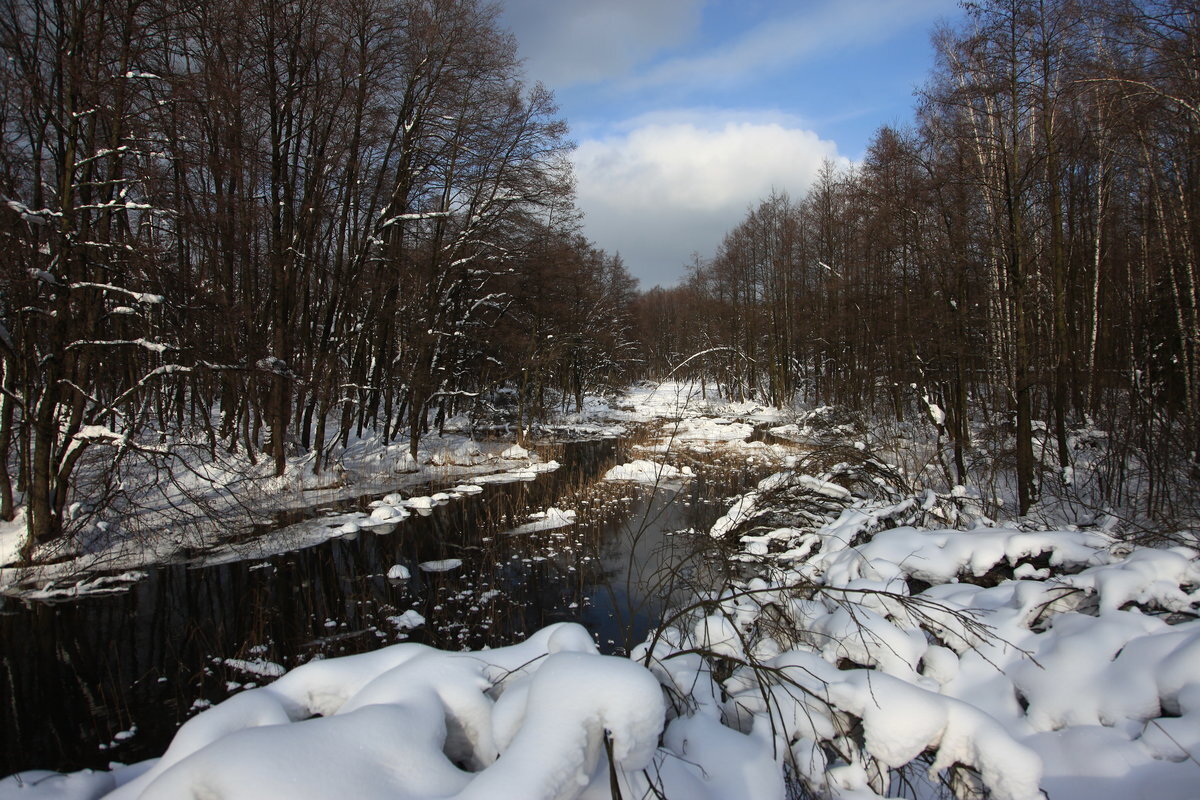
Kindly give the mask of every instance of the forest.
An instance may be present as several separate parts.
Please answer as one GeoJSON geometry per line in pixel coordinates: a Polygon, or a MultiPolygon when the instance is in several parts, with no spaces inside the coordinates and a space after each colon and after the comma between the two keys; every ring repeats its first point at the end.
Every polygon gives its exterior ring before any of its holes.
{"type": "MultiPolygon", "coordinates": [[[[636,285],[619,261],[581,238],[572,201],[566,130],[546,89],[521,85],[513,38],[497,28],[494,8],[453,0],[143,2],[6,0],[0,19],[0,44],[6,60],[0,87],[0,235],[6,255],[0,279],[0,336],[4,388],[0,417],[0,516],[11,520],[17,496],[26,498],[31,544],[69,532],[64,515],[89,456],[114,466],[127,459],[186,461],[190,449],[225,450],[272,462],[280,474],[290,453],[317,452],[317,472],[330,446],[367,427],[385,440],[409,435],[413,449],[428,426],[501,386],[517,387],[523,415],[541,413],[547,387],[576,398],[609,385],[633,358],[626,319],[636,285]]],[[[89,471],[86,493],[99,508],[118,491],[109,468],[89,471]]]]}
{"type": "Polygon", "coordinates": [[[833,403],[887,418],[930,417],[947,444],[946,480],[968,483],[981,453],[1015,470],[1018,512],[1071,481],[1070,432],[1094,425],[1109,438],[1111,458],[1093,488],[1105,502],[1133,503],[1151,515],[1174,515],[1193,501],[1200,436],[1200,297],[1195,264],[1200,240],[1200,47],[1196,9],[1182,2],[992,2],[968,5],[968,24],[936,31],[937,67],[919,93],[912,124],[880,128],[861,164],[825,167],[812,187],[796,198],[781,188],[749,210],[712,256],[697,256],[681,286],[640,291],[619,258],[582,237],[572,192],[569,136],[548,89],[523,84],[514,40],[497,23],[495,7],[451,0],[206,0],[197,4],[161,0],[5,0],[0,33],[6,64],[0,75],[0,229],[6,261],[1,277],[0,516],[9,520],[24,500],[32,544],[70,532],[67,510],[78,489],[97,507],[119,500],[122,461],[186,462],[194,452],[239,452],[282,473],[289,456],[311,452],[316,473],[352,434],[411,443],[455,413],[514,415],[519,432],[547,412],[642,377],[695,377],[730,397],[780,405],[833,403]]]}
{"type": "Polygon", "coordinates": [[[796,401],[844,405],[880,419],[930,416],[951,448],[942,469],[949,484],[979,480],[972,452],[1016,472],[1018,513],[1025,514],[1043,492],[1071,486],[1072,433],[1095,425],[1109,437],[1110,457],[1091,492],[1105,501],[1166,517],[1194,510],[1200,436],[1200,295],[1196,269],[1200,234],[1200,17],[1194,4],[1170,2],[1013,2],[968,3],[969,25],[934,32],[938,66],[920,92],[912,125],[879,128],[863,161],[843,170],[828,162],[809,191],[795,199],[781,188],[750,209],[710,258],[696,258],[682,287],[647,291],[637,303],[649,371],[666,371],[693,352],[711,352],[682,370],[733,394],[782,405],[796,401]]]}
{"type": "Polygon", "coordinates": [[[749,205],[712,253],[695,253],[677,286],[641,287],[618,253],[587,237],[569,130],[550,89],[528,80],[502,7],[477,0],[0,0],[0,695],[0,800],[209,797],[552,798],[1091,800],[1096,797],[1194,798],[1200,769],[1200,11],[1195,0],[978,0],[931,34],[936,60],[906,120],[878,128],[860,160],[827,160],[808,187],[779,186],[749,205]]]}

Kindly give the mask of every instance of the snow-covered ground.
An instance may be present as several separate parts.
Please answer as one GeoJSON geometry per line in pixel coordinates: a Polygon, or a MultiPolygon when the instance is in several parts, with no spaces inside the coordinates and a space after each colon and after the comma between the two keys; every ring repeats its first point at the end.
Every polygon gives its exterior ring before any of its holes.
{"type": "MultiPolygon", "coordinates": [[[[161,759],[99,772],[27,773],[0,781],[0,798],[308,797],[509,798],[762,798],[994,797],[1002,799],[1195,798],[1200,781],[1200,558],[1194,531],[1170,532],[1175,546],[1139,547],[1122,540],[1108,525],[1040,531],[1026,521],[999,524],[984,516],[976,491],[902,488],[891,466],[846,441],[848,457],[822,469],[802,458],[735,500],[708,533],[725,544],[739,577],[673,611],[629,659],[598,655],[589,634],[574,624],[556,624],[511,647],[455,654],[407,642],[362,655],[312,662],[202,712],[183,726],[161,759]]],[[[770,422],[798,441],[813,433],[766,409],[717,407],[682,386],[645,386],[613,413],[633,422],[660,417],[659,435],[707,447],[746,422],[770,422]]],[[[646,446],[657,458],[617,467],[612,479],[655,480],[674,467],[661,439],[646,446]]],[[[379,517],[419,510],[401,499],[379,505],[379,517]]],[[[533,526],[563,523],[570,512],[549,508],[533,526]]],[[[745,442],[747,457],[767,445],[745,442]]]]}
{"type": "Polygon", "coordinates": [[[312,797],[521,798],[608,797],[615,778],[624,797],[713,798],[886,797],[901,788],[919,798],[981,788],[994,798],[1083,800],[1098,797],[1193,798],[1200,778],[1200,638],[1200,570],[1195,549],[1126,547],[1102,531],[1026,531],[977,519],[968,531],[925,523],[967,519],[953,495],[868,499],[837,491],[837,476],[782,473],[765,480],[716,525],[712,533],[737,542],[748,576],[680,610],[627,660],[598,655],[587,632],[569,623],[549,627],[517,646],[473,653],[448,653],[413,644],[301,666],[274,683],[242,693],[188,721],[161,760],[105,772],[9,777],[0,798],[312,797]],[[761,524],[785,514],[797,497],[828,504],[825,523],[776,528],[761,524]]]}
{"type": "Polygon", "coordinates": [[[732,507],[711,533],[736,540],[748,575],[682,617],[633,656],[650,662],[664,682],[712,697],[721,721],[752,736],[756,730],[773,729],[777,758],[785,776],[813,793],[858,798],[891,796],[905,786],[918,797],[981,786],[991,797],[1070,800],[1100,797],[1195,798],[1200,781],[1200,565],[1195,547],[1145,548],[1126,545],[1102,530],[1025,530],[979,518],[961,493],[868,499],[849,495],[831,474],[813,476],[785,473],[769,478],[732,507]],[[798,523],[795,507],[826,507],[824,523],[798,523]]]}
{"type": "Polygon", "coordinates": [[[135,501],[138,511],[126,517],[93,521],[80,536],[46,545],[35,551],[35,567],[15,566],[25,535],[23,512],[13,522],[0,522],[0,591],[32,599],[58,599],[105,591],[117,591],[140,578],[148,566],[182,560],[215,563],[267,557],[366,529],[379,533],[391,531],[408,516],[480,491],[479,484],[532,480],[539,474],[560,468],[555,461],[544,461],[534,452],[506,441],[476,441],[463,432],[425,439],[415,461],[407,453],[407,442],[385,446],[365,439],[353,443],[343,452],[335,468],[321,475],[313,475],[311,458],[296,458],[282,477],[268,476],[266,465],[254,466],[233,461],[194,464],[175,480],[156,483],[145,475],[132,482],[141,487],[135,501]],[[239,536],[236,545],[227,541],[256,521],[270,520],[272,513],[392,491],[370,514],[351,512],[335,518],[323,517],[250,540],[239,536]],[[458,480],[464,483],[429,497],[394,491],[437,483],[448,484],[458,480]]]}

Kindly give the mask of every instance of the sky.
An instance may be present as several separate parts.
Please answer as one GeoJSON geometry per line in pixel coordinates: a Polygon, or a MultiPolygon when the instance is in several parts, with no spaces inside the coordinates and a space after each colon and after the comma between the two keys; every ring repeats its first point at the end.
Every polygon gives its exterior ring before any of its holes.
{"type": "Polygon", "coordinates": [[[696,254],[708,259],[750,207],[776,189],[802,197],[825,158],[842,164],[861,159],[875,131],[882,125],[902,125],[911,120],[916,91],[925,81],[935,59],[929,36],[937,23],[961,20],[957,0],[503,0],[502,22],[517,36],[528,82],[540,81],[554,91],[562,116],[571,126],[578,206],[585,213],[583,234],[610,253],[618,252],[643,289],[677,284],[696,254]]]}

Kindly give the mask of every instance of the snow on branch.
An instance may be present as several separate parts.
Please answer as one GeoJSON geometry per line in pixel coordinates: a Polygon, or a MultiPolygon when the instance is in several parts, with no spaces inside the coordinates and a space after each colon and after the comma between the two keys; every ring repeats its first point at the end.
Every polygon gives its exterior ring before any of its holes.
{"type": "Polygon", "coordinates": [[[109,284],[89,282],[76,282],[69,285],[71,289],[94,288],[112,292],[122,293],[132,298],[137,302],[149,304],[160,304],[164,302],[165,298],[161,295],[151,293],[141,292],[131,290],[109,284]]]}
{"type": "Polygon", "coordinates": [[[109,202],[96,204],[81,205],[76,208],[82,210],[110,210],[114,209],[133,210],[155,210],[155,206],[148,204],[135,202],[131,200],[122,200],[118,199],[109,202]]]}
{"type": "Polygon", "coordinates": [[[163,353],[169,350],[179,349],[172,345],[152,341],[139,337],[138,339],[128,340],[78,340],[68,345],[65,349],[70,350],[88,346],[138,346],[152,352],[163,353]]]}
{"type": "Polygon", "coordinates": [[[81,158],[75,161],[74,166],[75,171],[78,171],[90,163],[111,155],[122,155],[128,152],[130,148],[126,145],[122,145],[114,149],[112,148],[102,148],[89,157],[81,158]]]}
{"type": "Polygon", "coordinates": [[[475,392],[463,390],[442,390],[433,393],[431,396],[434,398],[447,397],[460,397],[475,398],[479,397],[481,393],[476,391],[475,392]]]}
{"type": "Polygon", "coordinates": [[[172,455],[171,450],[165,446],[140,444],[131,440],[128,432],[119,434],[102,425],[85,425],[73,436],[74,440],[81,443],[100,444],[106,444],[121,449],[128,449],[146,453],[161,455],[172,455]]]}
{"type": "MultiPolygon", "coordinates": [[[[672,375],[681,368],[695,359],[714,352],[727,351],[733,351],[745,358],[746,357],[733,347],[725,346],[718,346],[695,353],[673,367],[668,375],[672,375]]],[[[754,359],[746,359],[752,361],[754,359]]]]}
{"type": "Polygon", "coordinates": [[[429,219],[442,218],[451,216],[451,212],[413,212],[393,216],[383,221],[379,225],[380,230],[404,221],[417,221],[429,219]]]}
{"type": "MultiPolygon", "coordinates": [[[[91,414],[91,419],[98,419],[114,413],[119,415],[118,406],[153,379],[164,376],[178,374],[189,374],[193,371],[191,368],[175,364],[167,364],[154,368],[132,385],[107,404],[105,408],[91,414]]],[[[93,403],[98,405],[102,402],[72,382],[63,380],[62,383],[74,389],[93,403]]]]}
{"type": "Polygon", "coordinates": [[[34,210],[16,200],[4,199],[3,204],[20,216],[23,221],[40,226],[48,225],[50,220],[62,216],[61,212],[54,212],[48,209],[34,210]]]}
{"type": "Polygon", "coordinates": [[[244,364],[221,364],[205,361],[199,361],[198,366],[215,371],[240,371],[248,369],[244,364]]]}
{"type": "Polygon", "coordinates": [[[255,365],[257,369],[276,375],[284,377],[295,377],[295,374],[284,360],[274,356],[268,356],[257,361],[255,365]]]}

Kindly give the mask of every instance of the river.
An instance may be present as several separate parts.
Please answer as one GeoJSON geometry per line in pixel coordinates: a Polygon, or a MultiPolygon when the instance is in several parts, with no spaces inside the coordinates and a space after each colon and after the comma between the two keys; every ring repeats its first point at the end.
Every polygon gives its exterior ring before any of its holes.
{"type": "MultiPolygon", "coordinates": [[[[0,726],[5,744],[0,753],[0,776],[28,768],[68,770],[133,762],[161,754],[180,724],[199,710],[308,660],[361,652],[405,640],[451,649],[474,649],[511,643],[554,621],[574,620],[587,626],[603,652],[622,653],[643,638],[674,592],[690,592],[721,564],[704,532],[724,510],[728,497],[762,475],[737,457],[697,464],[698,477],[683,486],[658,488],[598,481],[608,467],[627,458],[624,444],[611,439],[558,445],[552,454],[563,466],[532,481],[487,485],[481,494],[459,498],[412,517],[387,534],[364,532],[273,556],[216,565],[174,564],[149,570],[147,577],[123,592],[52,603],[0,599],[0,726]],[[529,513],[553,505],[578,512],[575,525],[514,535],[506,534],[529,518],[529,513]],[[427,571],[419,565],[457,560],[463,564],[447,571],[427,571]],[[388,578],[396,564],[411,578],[388,578]]],[[[256,535],[285,536],[289,523],[366,507],[373,496],[283,515],[272,530],[258,530],[256,535]]]]}

